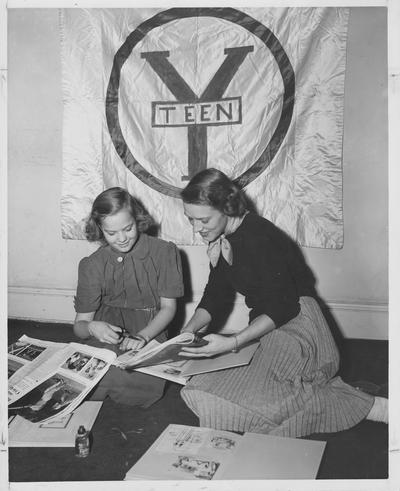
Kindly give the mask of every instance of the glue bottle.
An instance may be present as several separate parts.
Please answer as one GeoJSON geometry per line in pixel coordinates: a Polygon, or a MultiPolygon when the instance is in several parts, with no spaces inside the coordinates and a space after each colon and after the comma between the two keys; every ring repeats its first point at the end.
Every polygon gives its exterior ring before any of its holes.
{"type": "Polygon", "coordinates": [[[90,446],[89,431],[87,431],[83,425],[80,425],[75,440],[75,454],[77,457],[84,458],[88,456],[90,451],[90,446]]]}

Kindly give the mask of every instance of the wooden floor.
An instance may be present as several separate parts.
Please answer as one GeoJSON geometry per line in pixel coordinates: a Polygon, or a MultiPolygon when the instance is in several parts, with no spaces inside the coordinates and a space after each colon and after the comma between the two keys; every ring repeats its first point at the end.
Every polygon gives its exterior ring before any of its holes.
{"type": "MultiPolygon", "coordinates": [[[[115,403],[109,399],[105,401],[93,429],[93,449],[88,459],[77,459],[72,448],[9,448],[9,482],[72,481],[118,481],[123,479],[127,471],[140,457],[169,423],[198,425],[198,421],[194,414],[186,407],[179,394],[180,386],[170,383],[167,387],[164,397],[150,408],[146,409],[134,408],[115,403]]],[[[318,479],[385,479],[388,475],[388,425],[364,421],[351,429],[334,434],[311,435],[306,438],[326,441],[327,445],[318,475],[318,479]]],[[[356,384],[367,381],[371,384],[363,384],[371,390],[387,390],[384,385],[388,379],[388,347],[386,341],[354,340],[344,340],[341,346],[342,358],[340,374],[346,382],[356,384]]],[[[73,341],[72,326],[65,324],[54,324],[15,320],[9,320],[9,343],[16,341],[22,334],[38,338],[62,342],[73,341]]]]}

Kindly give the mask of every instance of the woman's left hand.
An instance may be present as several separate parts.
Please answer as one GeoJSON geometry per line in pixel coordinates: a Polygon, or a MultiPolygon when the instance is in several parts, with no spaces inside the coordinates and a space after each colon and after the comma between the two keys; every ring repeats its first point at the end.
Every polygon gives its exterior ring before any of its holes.
{"type": "Polygon", "coordinates": [[[204,340],[208,341],[208,344],[197,348],[183,347],[179,354],[181,356],[191,358],[211,357],[220,353],[229,352],[233,349],[235,345],[233,337],[226,336],[215,334],[210,334],[203,337],[204,340]]]}

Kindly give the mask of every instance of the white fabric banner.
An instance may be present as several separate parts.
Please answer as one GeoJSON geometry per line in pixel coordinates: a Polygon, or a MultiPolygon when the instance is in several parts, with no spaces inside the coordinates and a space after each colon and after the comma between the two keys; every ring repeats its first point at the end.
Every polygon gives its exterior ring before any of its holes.
{"type": "Polygon", "coordinates": [[[62,233],[64,238],[84,238],[83,226],[93,200],[102,190],[115,186],[125,187],[144,204],[160,226],[160,237],[182,245],[201,244],[201,238],[193,236],[191,226],[183,214],[179,192],[193,175],[207,167],[216,167],[238,182],[253,201],[258,211],[288,233],[301,245],[313,247],[340,248],[343,244],[342,201],[342,147],[344,86],[348,8],[198,8],[146,9],[64,9],[60,11],[63,99],[64,104],[63,145],[62,233]]]}

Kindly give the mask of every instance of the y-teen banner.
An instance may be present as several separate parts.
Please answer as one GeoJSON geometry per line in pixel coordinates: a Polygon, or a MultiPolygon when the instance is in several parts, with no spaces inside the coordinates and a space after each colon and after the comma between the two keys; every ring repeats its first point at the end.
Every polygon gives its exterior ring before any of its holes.
{"type": "Polygon", "coordinates": [[[349,8],[242,8],[102,9],[60,9],[63,104],[63,150],[62,231],[64,238],[84,238],[83,225],[94,197],[104,189],[115,186],[125,187],[143,202],[160,226],[160,237],[183,245],[200,244],[182,210],[180,191],[197,172],[208,167],[216,167],[235,180],[253,201],[259,213],[283,229],[303,246],[341,248],[343,243],[342,200],[342,147],[344,87],[347,27],[349,8]]]}

